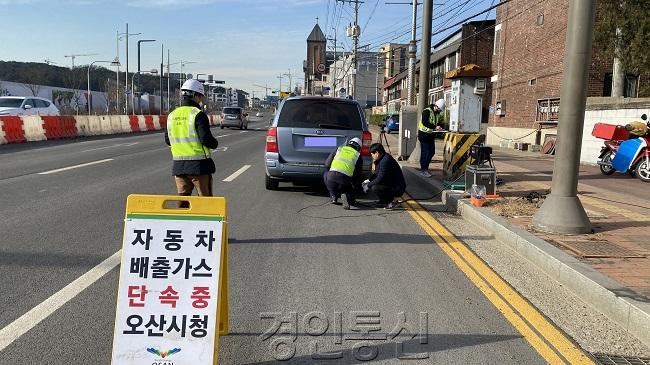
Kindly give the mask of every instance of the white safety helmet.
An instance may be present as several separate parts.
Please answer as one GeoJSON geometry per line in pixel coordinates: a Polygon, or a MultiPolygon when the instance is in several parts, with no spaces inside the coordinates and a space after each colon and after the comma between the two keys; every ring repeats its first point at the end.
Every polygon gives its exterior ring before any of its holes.
{"type": "Polygon", "coordinates": [[[444,99],[440,99],[436,101],[435,104],[440,110],[441,112],[445,110],[446,106],[446,103],[444,99]]]}
{"type": "Polygon", "coordinates": [[[356,138],[353,138],[348,141],[348,145],[352,146],[353,147],[358,150],[362,149],[361,148],[362,142],[360,138],[354,137],[356,138]]]}
{"type": "Polygon", "coordinates": [[[199,81],[195,79],[187,79],[189,80],[185,81],[181,87],[181,92],[185,95],[191,96],[194,94],[192,93],[197,93],[201,95],[205,95],[204,87],[202,83],[199,81]],[[192,92],[190,93],[184,93],[186,92],[192,92]]]}

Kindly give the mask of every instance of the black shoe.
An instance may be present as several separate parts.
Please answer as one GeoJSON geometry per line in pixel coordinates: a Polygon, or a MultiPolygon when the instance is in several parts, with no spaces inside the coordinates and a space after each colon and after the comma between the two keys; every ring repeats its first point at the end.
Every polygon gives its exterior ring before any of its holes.
{"type": "Polygon", "coordinates": [[[343,209],[349,210],[350,208],[349,199],[348,194],[342,194],[341,197],[342,201],[343,209]]]}
{"type": "Polygon", "coordinates": [[[392,210],[400,207],[400,203],[394,202],[390,202],[383,208],[386,210],[392,210]]]}
{"type": "Polygon", "coordinates": [[[330,199],[330,203],[333,204],[338,204],[338,200],[335,196],[331,196],[330,199]]]}

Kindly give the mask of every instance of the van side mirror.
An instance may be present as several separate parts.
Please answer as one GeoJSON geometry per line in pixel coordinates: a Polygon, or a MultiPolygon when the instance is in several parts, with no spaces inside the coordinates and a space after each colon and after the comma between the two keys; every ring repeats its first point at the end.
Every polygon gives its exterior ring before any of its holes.
{"type": "Polygon", "coordinates": [[[23,108],[26,110],[32,109],[33,107],[33,106],[29,104],[25,104],[23,108]]]}

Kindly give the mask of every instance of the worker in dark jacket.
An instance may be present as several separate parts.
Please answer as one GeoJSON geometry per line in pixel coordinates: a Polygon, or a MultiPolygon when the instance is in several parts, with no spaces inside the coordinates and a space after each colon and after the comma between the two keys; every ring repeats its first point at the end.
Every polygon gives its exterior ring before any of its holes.
{"type": "Polygon", "coordinates": [[[420,143],[420,150],[421,154],[420,159],[420,174],[425,177],[432,177],[428,167],[435,153],[435,132],[440,129],[440,125],[443,119],[442,113],[444,112],[446,104],[444,99],[439,99],[433,104],[431,104],[423,110],[418,125],[418,140],[420,143]]]}
{"type": "Polygon", "coordinates": [[[387,154],[382,144],[375,143],[370,146],[370,153],[373,160],[374,168],[374,172],[369,179],[364,182],[364,190],[370,190],[378,196],[377,206],[386,209],[392,209],[397,205],[394,201],[394,197],[399,197],[404,194],[406,186],[405,180],[401,169],[398,163],[391,155],[387,154]]]}
{"type": "Polygon", "coordinates": [[[350,209],[350,205],[355,205],[354,189],[356,184],[361,181],[363,168],[363,162],[360,153],[361,145],[362,141],[358,138],[352,138],[346,145],[340,147],[329,155],[325,163],[327,170],[324,174],[324,181],[330,195],[331,203],[336,204],[340,195],[342,199],[342,204],[344,209],[350,209]]]}
{"type": "Polygon", "coordinates": [[[205,94],[203,84],[197,80],[191,79],[185,82],[181,88],[183,99],[182,105],[169,114],[167,122],[167,130],[165,134],[165,141],[171,148],[171,153],[173,158],[172,175],[174,175],[178,194],[182,196],[191,196],[195,187],[199,196],[213,196],[212,184],[213,186],[212,176],[216,170],[214,162],[211,157],[212,150],[217,148],[218,142],[210,131],[209,118],[202,110],[201,106],[205,94]]]}

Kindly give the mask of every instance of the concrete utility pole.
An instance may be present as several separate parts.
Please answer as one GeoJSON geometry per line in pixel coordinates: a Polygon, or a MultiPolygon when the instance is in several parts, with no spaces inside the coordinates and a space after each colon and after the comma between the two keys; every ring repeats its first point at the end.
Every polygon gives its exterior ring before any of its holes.
{"type": "Polygon", "coordinates": [[[288,73],[284,73],[283,76],[287,76],[289,79],[289,88],[288,92],[290,93],[292,92],[291,87],[292,89],[292,76],[290,68],[288,71],[289,71],[288,73]]]}
{"type": "Polygon", "coordinates": [[[411,40],[409,44],[409,54],[408,73],[408,77],[407,86],[408,84],[407,100],[409,105],[416,105],[415,80],[415,73],[416,57],[417,49],[416,34],[417,12],[417,8],[418,4],[417,0],[413,0],[412,11],[412,23],[411,40]]]}
{"type": "Polygon", "coordinates": [[[564,60],[564,73],[561,92],[560,122],[558,128],[558,134],[551,193],[545,200],[542,206],[534,216],[532,222],[536,228],[546,232],[568,234],[579,234],[591,232],[591,224],[577,195],[578,176],[586,100],[588,74],[591,62],[592,40],[595,18],[596,2],[592,0],[571,0],[569,4],[568,26],[566,40],[566,50],[564,60]]]}
{"type": "MultiPolygon", "coordinates": [[[[615,57],[613,61],[612,80],[612,86],[611,97],[623,97],[624,93],[625,75],[620,58],[615,57]]],[[[620,37],[621,31],[619,27],[616,30],[617,37],[620,37]]],[[[616,54],[620,50],[618,46],[616,49],[616,54]]]]}
{"type": "Polygon", "coordinates": [[[337,36],[336,29],[337,28],[333,27],[332,28],[334,32],[334,38],[327,38],[327,40],[330,40],[334,42],[334,61],[332,65],[333,69],[331,73],[332,77],[331,84],[332,82],[332,89],[331,89],[334,94],[336,93],[336,72],[337,52],[337,36]]]}
{"type": "MultiPolygon", "coordinates": [[[[417,121],[421,116],[422,112],[428,103],[429,75],[430,52],[431,46],[432,17],[433,11],[433,0],[423,0],[424,5],[422,21],[422,40],[421,47],[422,51],[420,64],[419,85],[419,91],[417,107],[418,107],[417,121]]],[[[419,147],[419,142],[416,137],[416,145],[408,160],[414,162],[419,161],[421,152],[419,147]]]]}
{"type": "Polygon", "coordinates": [[[353,85],[352,83],[353,91],[352,96],[356,101],[357,97],[357,84],[358,62],[358,55],[357,57],[358,49],[358,44],[360,33],[360,29],[358,25],[359,0],[354,0],[355,8],[355,20],[353,28],[353,64],[354,68],[353,79],[353,85]]]}

